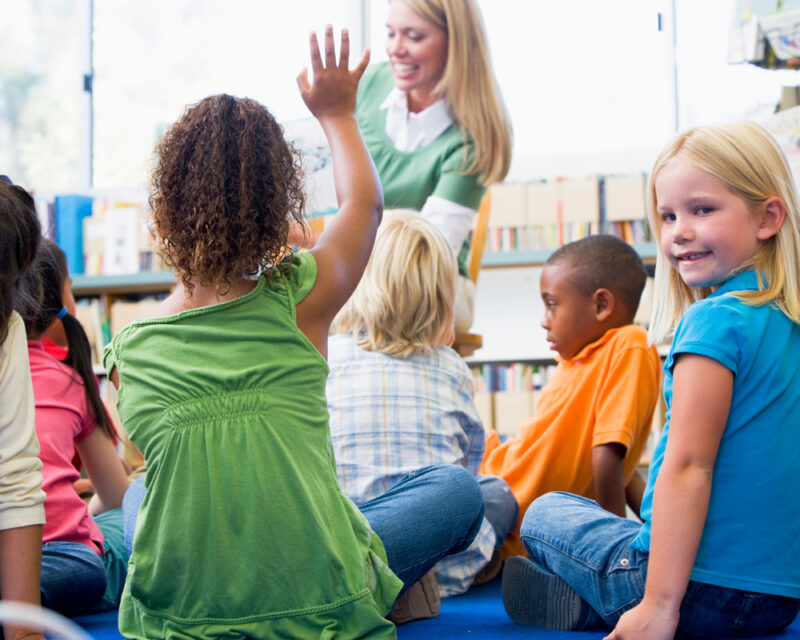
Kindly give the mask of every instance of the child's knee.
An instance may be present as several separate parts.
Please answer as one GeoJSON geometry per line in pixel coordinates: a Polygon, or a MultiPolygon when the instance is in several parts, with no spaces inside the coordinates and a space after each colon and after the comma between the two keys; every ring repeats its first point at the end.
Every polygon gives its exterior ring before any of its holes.
{"type": "Polygon", "coordinates": [[[549,523],[557,523],[568,519],[568,514],[573,513],[578,503],[592,503],[592,501],[580,496],[564,492],[549,492],[534,500],[524,514],[520,531],[521,535],[533,535],[535,531],[549,523]]]}

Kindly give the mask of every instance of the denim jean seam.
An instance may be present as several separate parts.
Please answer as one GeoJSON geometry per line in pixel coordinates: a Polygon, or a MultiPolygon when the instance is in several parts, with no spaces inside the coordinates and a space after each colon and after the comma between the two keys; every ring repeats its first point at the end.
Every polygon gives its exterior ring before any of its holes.
{"type": "MultiPolygon", "coordinates": [[[[595,575],[597,580],[601,581],[616,573],[624,572],[632,577],[634,569],[641,577],[642,569],[638,564],[626,567],[616,566],[611,570],[607,572],[598,570],[596,567],[568,552],[554,543],[535,534],[522,534],[520,539],[526,539],[537,542],[549,548],[573,562],[582,566],[595,575]]],[[[602,619],[613,626],[618,618],[623,613],[639,603],[641,599],[633,598],[609,612],[597,612],[602,619]]],[[[643,588],[643,580],[637,578],[637,584],[643,588]]],[[[547,571],[552,571],[548,567],[547,571]]]]}
{"type": "Polygon", "coordinates": [[[599,576],[601,575],[599,571],[597,571],[595,567],[586,563],[583,559],[577,558],[573,555],[565,550],[557,546],[552,542],[536,535],[526,534],[520,535],[521,539],[528,539],[539,542],[575,562],[580,564],[599,576]]]}

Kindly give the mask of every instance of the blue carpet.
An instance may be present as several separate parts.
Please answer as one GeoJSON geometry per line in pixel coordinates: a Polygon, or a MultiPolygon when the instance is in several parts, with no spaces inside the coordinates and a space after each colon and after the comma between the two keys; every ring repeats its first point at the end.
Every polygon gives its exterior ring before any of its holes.
{"type": "MultiPolygon", "coordinates": [[[[473,588],[467,594],[442,601],[442,609],[440,615],[433,619],[409,623],[398,628],[398,639],[453,640],[467,637],[471,639],[520,638],[539,638],[543,640],[600,640],[607,632],[601,630],[589,632],[560,632],[519,626],[510,621],[503,608],[500,593],[500,579],[488,584],[473,588]]],[[[122,640],[118,631],[116,610],[100,614],[73,619],[90,634],[94,640],[122,640]]],[[[800,639],[800,616],[784,633],[760,638],[800,639]]]]}

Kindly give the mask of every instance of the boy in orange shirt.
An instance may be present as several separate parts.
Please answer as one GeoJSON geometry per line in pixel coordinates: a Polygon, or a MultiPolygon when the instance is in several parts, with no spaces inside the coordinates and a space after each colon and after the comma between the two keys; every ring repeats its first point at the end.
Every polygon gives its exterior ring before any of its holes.
{"type": "Polygon", "coordinates": [[[539,282],[546,313],[542,324],[551,347],[558,354],[556,371],[542,390],[535,415],[522,425],[519,436],[501,443],[494,431],[489,437],[480,473],[501,476],[510,486],[520,506],[518,524],[503,546],[503,557],[526,554],[519,537],[519,525],[529,505],[537,497],[551,491],[567,491],[594,499],[607,510],[624,517],[626,501],[637,514],[645,482],[636,471],[649,431],[660,388],[660,359],[654,346],[648,345],[646,330],[632,324],[646,280],[646,272],[640,257],[630,245],[612,235],[595,235],[565,245],[549,256],[539,282]]]}

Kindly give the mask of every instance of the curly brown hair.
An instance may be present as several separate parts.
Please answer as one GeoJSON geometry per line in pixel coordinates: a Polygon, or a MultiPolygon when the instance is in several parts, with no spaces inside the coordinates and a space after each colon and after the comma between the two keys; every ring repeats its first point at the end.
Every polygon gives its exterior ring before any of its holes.
{"type": "Polygon", "coordinates": [[[203,286],[214,285],[224,294],[238,278],[267,271],[287,255],[286,240],[290,225],[290,217],[305,229],[303,175],[299,153],[284,139],[283,130],[267,108],[254,100],[221,94],[208,97],[189,107],[156,146],[150,202],[159,251],[191,294],[193,278],[203,286]]]}

